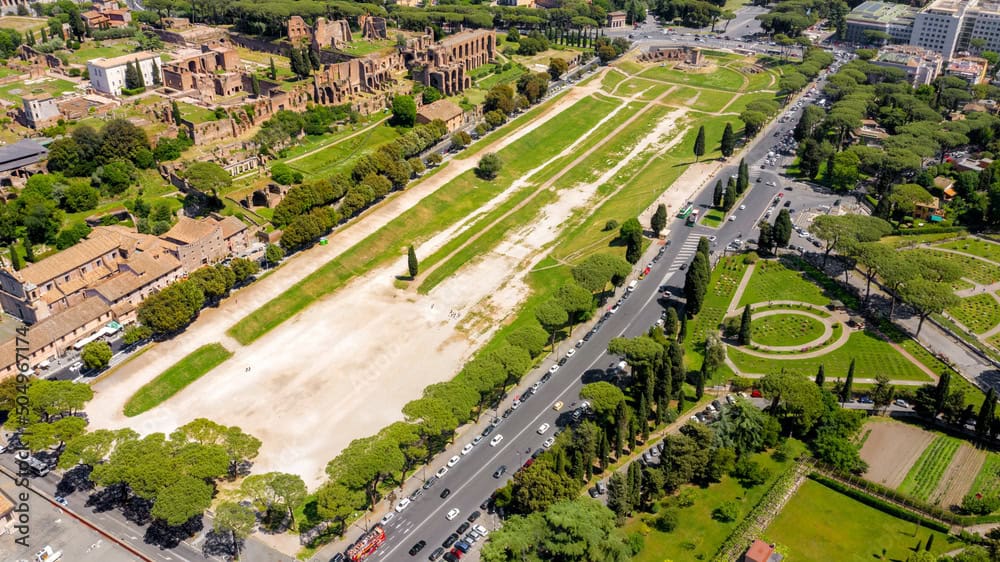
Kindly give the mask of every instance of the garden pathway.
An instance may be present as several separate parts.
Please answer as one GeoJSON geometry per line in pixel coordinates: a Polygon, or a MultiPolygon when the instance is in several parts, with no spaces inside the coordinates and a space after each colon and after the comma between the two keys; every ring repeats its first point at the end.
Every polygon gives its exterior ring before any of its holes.
{"type": "Polygon", "coordinates": [[[750,264],[735,291],[726,313],[727,317],[737,310],[739,303],[756,267],[756,263],[750,264]]]}
{"type": "Polygon", "coordinates": [[[756,313],[752,313],[752,319],[757,319],[769,316],[792,315],[798,315],[819,321],[823,324],[823,331],[821,335],[810,341],[800,345],[786,346],[776,346],[754,343],[755,347],[762,350],[772,352],[793,352],[801,350],[814,342],[826,342],[833,334],[833,330],[836,320],[829,318],[825,318],[817,315],[806,310],[790,309],[776,309],[756,313]]]}

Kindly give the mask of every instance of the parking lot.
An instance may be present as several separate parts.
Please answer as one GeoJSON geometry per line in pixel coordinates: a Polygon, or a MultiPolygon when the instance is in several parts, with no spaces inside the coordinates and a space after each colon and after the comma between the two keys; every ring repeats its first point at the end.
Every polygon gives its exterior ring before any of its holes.
{"type": "MultiPolygon", "coordinates": [[[[131,562],[137,558],[119,546],[108,541],[68,513],[31,492],[29,501],[30,531],[30,546],[26,548],[14,543],[10,536],[0,538],[0,560],[10,561],[21,560],[34,560],[36,554],[46,546],[50,547],[54,553],[62,552],[62,560],[76,562],[131,562]]],[[[16,498],[24,489],[16,487],[13,480],[5,474],[0,476],[0,489],[9,498],[16,498]]]]}

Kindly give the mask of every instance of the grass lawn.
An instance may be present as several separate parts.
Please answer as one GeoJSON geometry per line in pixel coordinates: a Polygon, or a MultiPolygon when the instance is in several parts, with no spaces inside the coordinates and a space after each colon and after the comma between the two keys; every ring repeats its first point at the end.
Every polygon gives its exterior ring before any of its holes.
{"type": "Polygon", "coordinates": [[[629,521],[623,530],[628,533],[649,531],[645,538],[645,548],[632,559],[636,562],[662,562],[666,560],[677,562],[691,562],[699,560],[711,560],[718,549],[736,526],[738,521],[723,523],[712,518],[712,511],[726,502],[736,501],[740,508],[740,518],[744,517],[761,499],[766,491],[781,473],[804,448],[800,442],[791,440],[791,453],[785,462],[779,463],[765,453],[754,454],[752,458],[771,473],[766,483],[746,490],[728,475],[721,480],[706,487],[684,486],[680,494],[661,500],[661,508],[672,507],[678,510],[677,527],[668,534],[657,530],[653,526],[656,515],[644,514],[629,521]],[[687,507],[681,507],[680,496],[693,500],[693,504],[687,507]]]}
{"type": "Polygon", "coordinates": [[[701,90],[684,86],[677,86],[668,94],[664,100],[665,103],[677,107],[690,107],[692,101],[698,101],[694,99],[701,93],[701,90]]]}
{"type": "MultiPolygon", "coordinates": [[[[0,18],[0,28],[5,29],[12,29],[24,34],[29,30],[36,30],[47,26],[47,18],[40,18],[20,16],[5,16],[0,18]]],[[[35,39],[41,39],[37,34],[35,39]]]]}
{"type": "Polygon", "coordinates": [[[748,81],[744,91],[751,93],[756,92],[760,92],[763,90],[778,90],[778,78],[772,73],[768,71],[755,73],[746,72],[742,73],[747,77],[748,81]]]}
{"type": "Polygon", "coordinates": [[[339,142],[345,137],[349,136],[382,120],[389,119],[384,113],[376,113],[363,118],[358,123],[354,124],[347,123],[339,126],[336,131],[320,135],[307,135],[296,144],[290,147],[283,152],[284,157],[280,161],[286,161],[310,151],[339,142]]]}
{"type": "Polygon", "coordinates": [[[868,331],[852,332],[846,344],[826,354],[814,358],[800,359],[791,358],[787,359],[765,358],[748,355],[732,347],[728,347],[729,357],[741,371],[749,373],[766,374],[784,370],[798,373],[812,377],[820,365],[824,365],[827,379],[834,380],[839,377],[845,377],[852,357],[856,360],[855,378],[873,378],[879,374],[884,374],[892,380],[903,380],[926,381],[930,380],[925,372],[898,352],[889,344],[868,331]]]}
{"type": "Polygon", "coordinates": [[[374,41],[361,39],[350,42],[343,48],[338,50],[358,57],[393,48],[396,43],[395,39],[378,40],[374,41]]]}
{"type": "Polygon", "coordinates": [[[806,480],[765,532],[764,536],[766,540],[779,544],[788,560],[836,560],[840,562],[869,562],[873,560],[907,560],[919,540],[925,544],[929,534],[935,535],[931,552],[939,555],[952,549],[947,536],[938,532],[915,527],[914,523],[901,520],[810,480],[806,480]],[[884,548],[887,558],[881,555],[884,548]]]}
{"type": "Polygon", "coordinates": [[[782,96],[777,96],[771,92],[762,92],[750,90],[751,93],[744,94],[734,101],[725,111],[738,114],[743,112],[748,104],[755,101],[764,100],[769,100],[774,101],[780,104],[782,96]]]}
{"type": "Polygon", "coordinates": [[[99,58],[111,58],[135,52],[136,47],[125,42],[113,43],[97,43],[88,43],[82,48],[76,51],[71,52],[68,58],[71,63],[81,64],[85,64],[89,61],[99,58]]]}
{"type": "Polygon", "coordinates": [[[0,97],[14,102],[20,106],[22,96],[29,94],[37,94],[46,93],[58,97],[68,92],[74,91],[75,87],[74,83],[66,80],[47,78],[28,84],[22,81],[14,82],[0,87],[0,97]]]}
{"type": "Polygon", "coordinates": [[[720,210],[716,209],[712,209],[702,215],[700,222],[702,225],[714,228],[719,228],[725,219],[725,214],[720,210]]]}
{"type": "Polygon", "coordinates": [[[991,294],[982,293],[960,299],[959,304],[946,310],[951,316],[977,334],[983,333],[1000,323],[1000,304],[991,294]]]}
{"type": "Polygon", "coordinates": [[[974,257],[948,252],[943,252],[923,249],[919,251],[926,251],[930,252],[934,255],[955,263],[961,267],[964,272],[963,277],[970,279],[977,283],[985,285],[991,284],[1000,279],[1000,268],[980,259],[974,257]]]}
{"type": "Polygon", "coordinates": [[[380,146],[393,140],[402,134],[401,130],[383,124],[372,128],[367,132],[330,146],[303,158],[288,163],[289,166],[303,173],[307,178],[328,176],[335,172],[345,169],[358,158],[364,154],[372,152],[380,146]]]}
{"type": "Polygon", "coordinates": [[[712,90],[702,90],[697,94],[697,98],[691,107],[698,110],[712,113],[721,111],[736,95],[731,93],[712,90]]]}
{"type": "Polygon", "coordinates": [[[487,91],[494,86],[500,84],[515,82],[523,75],[529,71],[521,65],[515,64],[509,69],[499,73],[491,74],[482,78],[476,82],[475,86],[479,88],[487,91]]]}
{"type": "Polygon", "coordinates": [[[933,233],[914,235],[906,235],[888,236],[881,239],[880,243],[889,245],[895,248],[900,248],[914,245],[922,243],[932,243],[952,239],[966,235],[964,231],[959,232],[933,233]]]}
{"type": "Polygon", "coordinates": [[[710,88],[733,91],[739,91],[743,85],[743,78],[740,73],[723,67],[719,67],[709,73],[686,72],[663,66],[654,66],[640,73],[639,76],[702,88],[710,88]]]}
{"type": "Polygon", "coordinates": [[[910,495],[924,501],[928,500],[931,494],[936,488],[940,479],[950,464],[961,443],[959,439],[943,435],[938,435],[923,452],[911,468],[898,489],[901,493],[910,495]]]}
{"type": "Polygon", "coordinates": [[[807,316],[796,314],[776,314],[762,317],[751,322],[752,340],[755,344],[775,346],[782,346],[803,345],[819,338],[823,334],[825,326],[822,322],[807,316]]]}
{"type": "Polygon", "coordinates": [[[233,354],[218,343],[212,343],[200,347],[173,365],[150,382],[142,387],[129,399],[124,408],[124,414],[129,417],[135,416],[147,411],[165,401],[202,376],[229,358],[233,354]]]}
{"type": "Polygon", "coordinates": [[[601,89],[609,93],[613,93],[616,86],[626,79],[626,76],[620,72],[611,70],[602,77],[601,84],[601,89]]]}
{"type": "Polygon", "coordinates": [[[936,247],[950,249],[984,258],[996,262],[1000,263],[1000,244],[973,237],[952,241],[936,245],[936,247]]]}
{"type": "Polygon", "coordinates": [[[203,123],[218,120],[213,110],[199,106],[194,105],[184,102],[178,102],[178,106],[181,112],[183,118],[187,119],[194,123],[203,123]]]}
{"type": "Polygon", "coordinates": [[[803,272],[790,269],[780,262],[771,260],[760,260],[738,304],[740,308],[747,304],[775,301],[779,300],[804,302],[824,306],[830,303],[830,299],[822,293],[822,289],[808,279],[803,272]]]}

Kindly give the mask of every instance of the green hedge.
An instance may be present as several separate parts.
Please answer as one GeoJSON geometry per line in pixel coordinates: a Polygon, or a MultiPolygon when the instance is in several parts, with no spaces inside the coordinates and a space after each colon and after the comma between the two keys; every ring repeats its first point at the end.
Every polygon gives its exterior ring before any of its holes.
{"type": "Polygon", "coordinates": [[[821,474],[813,472],[808,476],[813,480],[827,487],[895,517],[912,522],[919,522],[922,526],[945,533],[950,533],[950,527],[942,523],[910,512],[882,499],[868,494],[821,474]]]}
{"type": "Polygon", "coordinates": [[[926,226],[920,227],[899,230],[898,234],[902,236],[927,234],[938,233],[943,233],[960,232],[966,230],[966,228],[961,226],[926,226]]]}

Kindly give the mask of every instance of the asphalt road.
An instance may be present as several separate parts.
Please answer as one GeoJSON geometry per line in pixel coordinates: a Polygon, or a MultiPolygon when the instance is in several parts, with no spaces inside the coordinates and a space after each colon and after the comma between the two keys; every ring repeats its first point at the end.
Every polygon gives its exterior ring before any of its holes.
{"type": "MultiPolygon", "coordinates": [[[[691,261],[701,236],[714,236],[713,257],[718,257],[729,242],[742,235],[743,239],[756,238],[756,224],[778,194],[789,182],[779,175],[780,166],[761,168],[754,163],[762,160],[775,143],[775,131],[780,136],[791,131],[797,121],[797,116],[783,123],[776,121],[753,140],[743,156],[751,166],[751,185],[733,211],[734,221],[725,221],[718,230],[701,226],[687,227],[681,219],[671,218],[666,238],[669,242],[663,255],[620,308],[603,323],[603,327],[575,352],[562,367],[508,418],[502,420],[490,436],[484,439],[465,456],[459,450],[481,432],[493,413],[485,414],[478,424],[460,429],[454,444],[426,468],[425,478],[429,478],[454,455],[459,455],[460,461],[401,512],[396,514],[385,526],[387,541],[368,559],[380,561],[424,560],[473,512],[498,488],[503,486],[555,429],[566,423],[585,380],[621,361],[606,352],[608,342],[615,337],[633,337],[643,334],[656,322],[664,308],[658,299],[660,285],[666,285],[673,294],[682,294],[684,273],[679,267],[691,261]],[[428,543],[415,558],[408,554],[409,549],[421,539],[428,543]],[[502,464],[508,468],[502,478],[493,478],[492,474],[502,464]],[[460,510],[457,518],[449,520],[445,517],[452,508],[460,510]],[[495,446],[490,446],[490,439],[503,434],[503,440],[495,446]],[[554,411],[553,406],[558,400],[566,404],[561,412],[554,411]],[[543,422],[551,427],[542,435],[536,431],[543,422]],[[446,488],[452,493],[445,499],[440,499],[440,492],[446,488]]],[[[524,378],[522,384],[501,403],[497,411],[502,412],[531,385],[540,379],[553,363],[564,355],[588,329],[589,325],[561,344],[553,356],[524,378]]],[[[739,159],[732,159],[695,199],[694,204],[706,211],[711,205],[715,180],[726,181],[738,172],[739,159]]],[[[313,560],[326,560],[337,550],[347,548],[342,542],[323,550],[313,560]]],[[[397,497],[406,497],[420,487],[421,481],[412,479],[397,497]]],[[[656,254],[661,245],[657,242],[646,252],[647,261],[656,254]]],[[[489,529],[495,522],[484,513],[479,522],[489,529]]],[[[367,528],[378,521],[372,517],[358,525],[367,528]]],[[[362,530],[355,528],[347,535],[355,539],[362,530]]]]}

